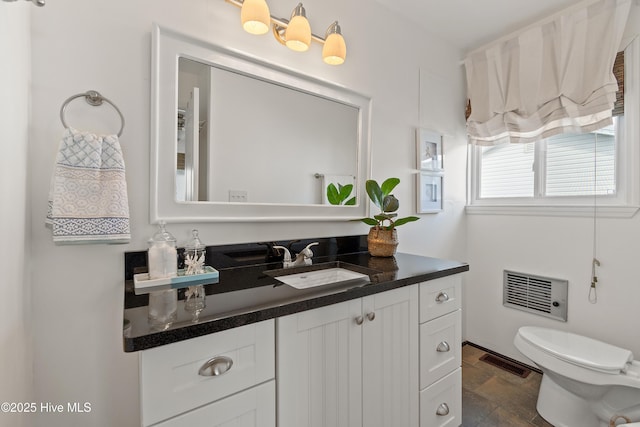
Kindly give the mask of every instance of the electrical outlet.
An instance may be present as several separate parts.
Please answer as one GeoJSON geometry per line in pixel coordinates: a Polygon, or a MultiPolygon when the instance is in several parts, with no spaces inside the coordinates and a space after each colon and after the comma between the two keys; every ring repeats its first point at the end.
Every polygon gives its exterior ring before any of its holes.
{"type": "Polygon", "coordinates": [[[229,190],[229,202],[243,203],[247,202],[248,194],[248,192],[244,190],[229,190]]]}

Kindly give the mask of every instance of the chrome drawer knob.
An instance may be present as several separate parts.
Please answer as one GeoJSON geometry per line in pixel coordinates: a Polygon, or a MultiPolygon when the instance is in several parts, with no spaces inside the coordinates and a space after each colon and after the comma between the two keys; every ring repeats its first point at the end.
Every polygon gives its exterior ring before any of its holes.
{"type": "Polygon", "coordinates": [[[450,351],[450,347],[448,343],[445,341],[443,341],[438,344],[437,349],[436,347],[437,352],[448,352],[450,351]]]}
{"type": "Polygon", "coordinates": [[[362,325],[364,321],[364,317],[362,316],[357,316],[355,319],[356,324],[358,325],[362,325]]]}
{"type": "Polygon", "coordinates": [[[372,321],[374,320],[376,315],[375,316],[375,312],[370,312],[366,314],[368,321],[372,321]]]}
{"type": "Polygon", "coordinates": [[[202,365],[198,372],[199,376],[220,376],[229,371],[233,364],[233,360],[231,358],[224,356],[218,356],[209,360],[202,365]]]}
{"type": "Polygon", "coordinates": [[[441,403],[438,407],[436,411],[436,414],[439,416],[444,416],[448,415],[450,411],[448,405],[445,403],[441,403]]]}
{"type": "Polygon", "coordinates": [[[437,303],[441,303],[445,302],[449,300],[449,296],[444,292],[440,292],[435,299],[437,303]]]}

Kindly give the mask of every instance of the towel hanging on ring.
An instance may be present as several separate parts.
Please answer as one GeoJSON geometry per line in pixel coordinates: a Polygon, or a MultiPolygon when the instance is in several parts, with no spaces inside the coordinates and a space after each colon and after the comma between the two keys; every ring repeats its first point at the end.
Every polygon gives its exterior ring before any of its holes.
{"type": "Polygon", "coordinates": [[[124,160],[117,135],[99,136],[86,132],[81,132],[68,127],[64,132],[58,153],[49,196],[49,207],[46,222],[52,226],[54,242],[63,244],[82,243],[128,243],[130,239],[130,222],[124,160]]]}

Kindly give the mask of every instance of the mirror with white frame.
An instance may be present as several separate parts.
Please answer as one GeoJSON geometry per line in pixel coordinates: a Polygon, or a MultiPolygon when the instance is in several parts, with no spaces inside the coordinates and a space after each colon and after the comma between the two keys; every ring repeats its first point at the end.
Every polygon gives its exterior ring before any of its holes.
{"type": "Polygon", "coordinates": [[[249,58],[204,41],[155,25],[152,37],[152,117],[150,213],[152,222],[246,221],[343,220],[367,216],[368,206],[364,184],[369,175],[369,141],[370,99],[345,88],[249,58]],[[329,184],[354,184],[352,195],[357,201],[351,206],[329,204],[325,188],[329,184]]]}

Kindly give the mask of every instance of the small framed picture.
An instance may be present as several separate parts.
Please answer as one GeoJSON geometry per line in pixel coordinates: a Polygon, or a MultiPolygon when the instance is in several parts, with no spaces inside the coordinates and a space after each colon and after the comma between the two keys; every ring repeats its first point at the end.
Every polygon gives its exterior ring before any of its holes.
{"type": "Polygon", "coordinates": [[[443,169],[443,158],[442,135],[433,131],[418,128],[416,129],[417,169],[426,170],[438,171],[443,169]]]}
{"type": "Polygon", "coordinates": [[[424,172],[420,172],[417,176],[417,213],[433,213],[443,211],[443,182],[444,176],[441,174],[436,174],[424,172]]]}

